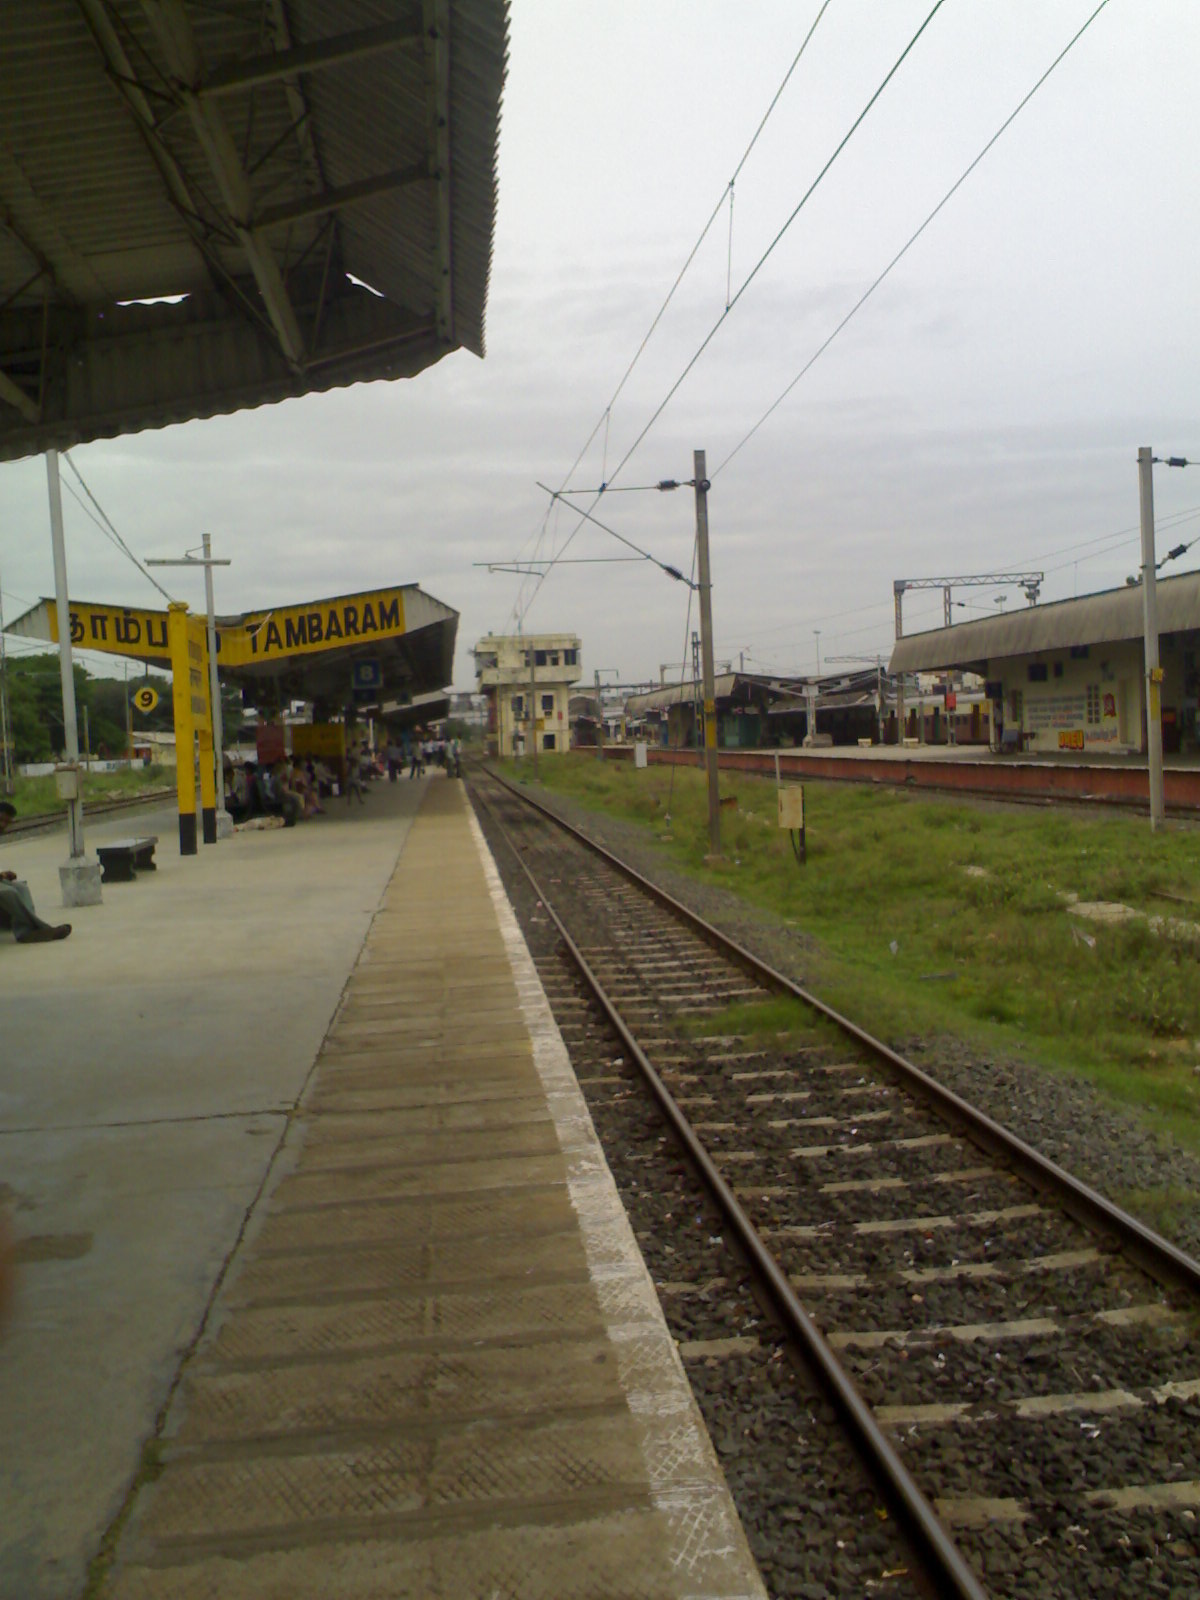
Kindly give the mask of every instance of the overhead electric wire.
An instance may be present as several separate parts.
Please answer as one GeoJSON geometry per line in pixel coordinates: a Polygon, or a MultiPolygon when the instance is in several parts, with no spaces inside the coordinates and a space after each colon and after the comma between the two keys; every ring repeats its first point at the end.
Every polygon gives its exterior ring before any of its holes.
{"type": "Polygon", "coordinates": [[[173,598],[132,552],[119,533],[87,484],[68,452],[63,451],[62,458],[70,468],[99,517],[93,516],[70,485],[66,485],[68,491],[89,517],[167,601],[171,602],[173,598]]]}
{"type": "MultiPolygon", "coordinates": [[[[819,10],[718,200],[602,413],[563,479],[560,491],[565,491],[572,475],[583,459],[603,425],[605,431],[604,457],[607,461],[608,430],[612,409],[636,366],[725,203],[793,74],[832,0],[823,0],[819,10]]],[[[535,542],[535,550],[544,538],[549,519],[549,507],[535,542]]],[[[532,604],[537,592],[536,588],[525,609],[532,604]]],[[[727,284],[727,309],[729,301],[727,284]]],[[[608,475],[602,470],[602,478],[608,475]]]]}
{"type": "MultiPolygon", "coordinates": [[[[810,184],[767,247],[762,253],[667,393],[618,463],[610,477],[615,478],[634,454],[686,379],[717,333],[810,199],[902,65],[946,0],[936,0],[930,11],[810,184]]],[[[537,582],[525,608],[527,613],[556,560],[556,555],[547,571],[537,582]]],[[[583,515],[558,552],[560,557],[583,526],[583,515]]]]}
{"type": "MultiPolygon", "coordinates": [[[[665,574],[679,581],[688,581],[676,567],[659,559],[596,517],[589,510],[578,513],[583,519],[595,524],[627,547],[635,552],[637,558],[648,561],[660,568],[665,574]]],[[[539,482],[538,487],[555,499],[559,499],[560,495],[539,482]]],[[[545,558],[547,564],[553,564],[550,558],[545,558]]],[[[555,563],[561,558],[555,557],[555,563]]]]}
{"type": "MultiPolygon", "coordinates": [[[[1044,561],[1045,557],[1063,554],[1096,546],[1105,546],[1109,548],[1095,550],[1091,554],[1044,569],[1048,571],[1058,571],[1082,561],[1096,559],[1115,550],[1120,544],[1140,540],[1140,523],[1128,527],[1046,552],[1042,555],[1014,564],[1022,568],[1031,568],[1036,564],[1044,561]]],[[[1156,519],[1156,531],[1161,532],[1193,519],[1200,514],[1200,506],[1169,513],[1156,519]]]]}
{"type": "Polygon", "coordinates": [[[834,341],[920,237],[1054,71],[1110,1],[1101,0],[1095,9],[925,219],[841,321],[837,325],[782,392],[711,474],[714,479],[752,438],[834,341]]]}

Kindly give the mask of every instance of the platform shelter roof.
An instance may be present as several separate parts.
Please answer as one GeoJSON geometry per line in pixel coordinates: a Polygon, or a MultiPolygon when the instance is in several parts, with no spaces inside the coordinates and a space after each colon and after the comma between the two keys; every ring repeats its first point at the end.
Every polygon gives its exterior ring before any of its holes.
{"type": "MultiPolygon", "coordinates": [[[[218,663],[221,679],[244,685],[253,704],[265,688],[275,700],[303,699],[337,709],[353,701],[365,707],[390,707],[397,712],[427,696],[442,695],[451,679],[459,613],[412,584],[217,617],[218,663]]],[[[165,612],[75,600],[69,606],[73,645],[167,668],[170,664],[165,612]]],[[[46,598],[5,626],[8,633],[53,644],[59,639],[55,601],[46,598]]]]}
{"type": "Polygon", "coordinates": [[[495,213],[498,122],[507,51],[508,0],[49,0],[4,0],[0,54],[0,460],[368,380],[411,377],[459,346],[482,356],[495,213]]]}
{"type": "MultiPolygon", "coordinates": [[[[888,666],[891,673],[929,671],[953,668],[984,672],[989,662],[1055,650],[1140,639],[1144,636],[1142,585],[1133,584],[1087,596],[1048,603],[907,636],[897,641],[888,666]]],[[[1157,616],[1160,635],[1200,629],[1200,571],[1157,580],[1157,616]]]]}
{"type": "MultiPolygon", "coordinates": [[[[714,678],[714,695],[716,702],[739,704],[762,703],[803,680],[776,678],[764,675],[735,672],[717,673],[714,678]]],[[[700,687],[692,679],[629,696],[626,701],[626,712],[633,717],[666,710],[678,704],[691,704],[700,697],[700,687]]]]}

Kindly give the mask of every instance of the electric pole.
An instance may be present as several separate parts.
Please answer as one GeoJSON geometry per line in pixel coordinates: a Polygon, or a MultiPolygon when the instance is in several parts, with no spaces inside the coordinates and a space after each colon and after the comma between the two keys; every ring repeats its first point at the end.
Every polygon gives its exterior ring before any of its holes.
{"type": "Polygon", "coordinates": [[[600,670],[596,668],[595,673],[595,686],[597,721],[597,759],[603,761],[605,732],[601,694],[600,670]]]}
{"type": "Polygon", "coordinates": [[[12,746],[12,732],[8,690],[7,659],[3,623],[3,597],[0,589],[0,793],[11,796],[15,791],[14,767],[15,755],[12,746]]]}
{"type": "Polygon", "coordinates": [[[101,870],[98,859],[88,859],[85,852],[82,793],[79,766],[78,723],[73,669],[71,628],[58,452],[51,448],[46,454],[63,709],[65,761],[55,774],[60,796],[67,801],[69,846],[69,860],[58,868],[65,907],[102,903],[101,870]]]}
{"type": "Polygon", "coordinates": [[[694,476],[697,534],[697,562],[699,586],[703,686],[704,746],[707,769],[710,855],[716,859],[721,855],[713,638],[707,495],[709,484],[706,474],[706,451],[697,449],[694,453],[694,476]]]}
{"type": "Polygon", "coordinates": [[[536,717],[536,686],[535,665],[536,655],[531,636],[527,636],[529,640],[529,666],[530,676],[528,724],[533,764],[533,780],[538,781],[538,751],[536,717]]]}
{"type": "Polygon", "coordinates": [[[1155,536],[1151,447],[1140,447],[1138,453],[1145,667],[1145,694],[1147,725],[1147,754],[1151,829],[1156,832],[1164,822],[1163,763],[1160,689],[1162,676],[1159,659],[1159,639],[1156,608],[1156,581],[1155,536]]]}

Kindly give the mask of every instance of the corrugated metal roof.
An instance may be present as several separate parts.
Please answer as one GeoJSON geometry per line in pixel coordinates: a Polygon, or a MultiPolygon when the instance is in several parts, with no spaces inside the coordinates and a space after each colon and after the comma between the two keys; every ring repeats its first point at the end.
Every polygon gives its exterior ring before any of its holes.
{"type": "Polygon", "coordinates": [[[0,32],[0,459],[369,379],[413,375],[456,347],[482,355],[496,200],[496,153],[507,44],[508,0],[187,0],[3,0],[0,32]],[[185,294],[179,305],[131,306],[118,302],[185,294]]]}
{"type": "MultiPolygon", "coordinates": [[[[895,643],[888,672],[932,671],[953,667],[984,671],[987,662],[1077,646],[1143,638],[1143,594],[1140,583],[1071,600],[1059,601],[905,637],[895,643]]],[[[1200,572],[1158,580],[1156,587],[1159,635],[1200,629],[1200,572]]]]}
{"type": "MultiPolygon", "coordinates": [[[[699,686],[689,681],[684,683],[641,694],[632,695],[626,701],[626,711],[632,715],[645,715],[648,711],[663,710],[678,704],[692,704],[699,699],[699,686]]],[[[715,696],[717,700],[730,698],[738,678],[738,674],[719,674],[714,677],[715,696]]]]}

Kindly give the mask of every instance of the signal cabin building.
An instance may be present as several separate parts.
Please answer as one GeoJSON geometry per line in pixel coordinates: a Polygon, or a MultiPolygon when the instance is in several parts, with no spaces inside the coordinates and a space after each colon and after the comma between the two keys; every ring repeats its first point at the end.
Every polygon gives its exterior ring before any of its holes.
{"type": "MultiPolygon", "coordinates": [[[[1146,752],[1143,597],[1140,583],[1076,599],[1060,601],[905,637],[896,643],[888,668],[892,674],[927,673],[954,669],[978,674],[985,682],[995,745],[1034,753],[1131,755],[1146,752]]],[[[1200,572],[1159,580],[1156,586],[1160,657],[1163,746],[1165,754],[1196,754],[1200,743],[1200,572]]]]}
{"type": "Polygon", "coordinates": [[[489,754],[505,758],[532,752],[534,739],[539,752],[559,753],[570,748],[570,689],[581,678],[580,641],[575,634],[557,633],[539,635],[505,636],[488,635],[474,647],[477,688],[484,698],[486,709],[486,743],[489,754]],[[531,691],[533,727],[531,734],[531,691]]]}

